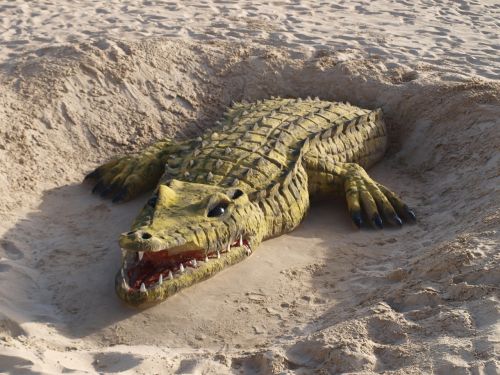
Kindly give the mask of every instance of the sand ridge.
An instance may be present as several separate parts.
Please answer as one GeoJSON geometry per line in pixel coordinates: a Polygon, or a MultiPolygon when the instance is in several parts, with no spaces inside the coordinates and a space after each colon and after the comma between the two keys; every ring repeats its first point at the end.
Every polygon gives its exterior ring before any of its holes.
{"type": "MultiPolygon", "coordinates": [[[[280,47],[246,40],[200,42],[194,37],[162,37],[134,40],[138,35],[109,36],[104,33],[88,40],[65,40],[62,46],[29,45],[6,59],[0,74],[0,218],[0,283],[0,326],[0,373],[234,373],[289,374],[293,373],[492,374],[498,372],[498,315],[499,183],[498,128],[500,88],[497,82],[477,77],[463,77],[450,68],[408,65],[396,57],[368,56],[362,49],[324,48],[301,54],[289,46],[280,47]],[[373,177],[398,192],[416,209],[420,221],[400,230],[353,230],[342,202],[333,201],[314,206],[303,224],[293,233],[265,242],[249,259],[149,310],[125,308],[113,294],[113,276],[119,260],[116,236],[127,229],[146,197],[118,206],[89,194],[89,185],[80,183],[84,174],[113,155],[136,150],[165,135],[190,137],[210,127],[232,100],[256,100],[272,95],[295,97],[317,96],[327,100],[344,100],[370,108],[382,107],[387,120],[391,143],[387,157],[369,172],[373,177]]],[[[229,9],[238,3],[224,2],[229,9]]]]}

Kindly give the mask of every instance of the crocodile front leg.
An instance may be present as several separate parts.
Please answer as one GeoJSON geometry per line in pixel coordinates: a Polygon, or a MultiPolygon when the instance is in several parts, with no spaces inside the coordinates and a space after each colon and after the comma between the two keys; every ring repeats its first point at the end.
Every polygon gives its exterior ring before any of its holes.
{"type": "Polygon", "coordinates": [[[175,145],[172,140],[166,139],[153,144],[137,154],[129,155],[119,158],[114,159],[97,168],[86,176],[85,179],[95,179],[97,183],[91,192],[99,194],[103,197],[112,197],[113,202],[127,201],[155,187],[164,171],[164,167],[166,159],[169,155],[178,151],[179,145],[175,145]]]}
{"type": "Polygon", "coordinates": [[[304,159],[309,179],[309,188],[311,193],[337,193],[345,197],[350,215],[355,225],[360,228],[365,217],[373,227],[383,228],[383,218],[393,225],[401,226],[404,221],[414,221],[416,217],[413,211],[392,191],[370,178],[364,169],[356,163],[345,163],[335,162],[332,158],[326,157],[322,158],[306,157],[304,159]]]}

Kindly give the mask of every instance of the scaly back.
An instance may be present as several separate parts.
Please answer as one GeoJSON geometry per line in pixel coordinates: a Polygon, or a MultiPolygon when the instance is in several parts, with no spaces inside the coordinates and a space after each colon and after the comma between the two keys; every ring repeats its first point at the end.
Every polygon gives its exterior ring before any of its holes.
{"type": "Polygon", "coordinates": [[[370,116],[378,116],[380,112],[361,109],[349,104],[308,99],[307,100],[274,98],[273,99],[251,103],[238,103],[226,112],[225,117],[215,130],[198,138],[198,144],[182,155],[174,155],[169,159],[163,181],[175,178],[179,180],[229,187],[239,187],[249,193],[272,189],[274,185],[289,176],[301,155],[300,151],[306,140],[320,137],[320,141],[315,141],[310,151],[313,155],[316,149],[324,155],[330,155],[338,161],[357,162],[363,165],[370,164],[382,156],[385,146],[385,129],[374,121],[361,121],[370,116]],[[375,151],[372,146],[376,143],[362,142],[358,140],[384,137],[382,148],[379,141],[375,151]]]}

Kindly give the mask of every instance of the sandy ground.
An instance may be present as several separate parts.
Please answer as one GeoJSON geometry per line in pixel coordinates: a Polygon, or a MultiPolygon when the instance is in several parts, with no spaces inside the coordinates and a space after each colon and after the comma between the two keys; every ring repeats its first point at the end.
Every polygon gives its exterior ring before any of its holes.
{"type": "Polygon", "coordinates": [[[39,374],[77,373],[276,374],[497,374],[500,370],[498,347],[500,339],[499,311],[500,143],[500,105],[498,23],[500,6],[492,2],[455,1],[440,5],[431,1],[341,1],[337,2],[289,1],[146,1],[74,2],[0,2],[0,373],[39,374]],[[190,137],[210,127],[232,100],[256,100],[274,95],[344,100],[369,108],[383,107],[392,140],[387,157],[369,172],[379,181],[397,191],[418,211],[418,223],[399,229],[353,231],[342,201],[313,206],[305,222],[293,233],[263,243],[250,258],[150,309],[138,310],[123,306],[113,293],[113,278],[119,259],[116,236],[127,229],[144,199],[116,206],[89,194],[89,186],[80,183],[84,174],[113,155],[136,150],[165,135],[190,137]]]}

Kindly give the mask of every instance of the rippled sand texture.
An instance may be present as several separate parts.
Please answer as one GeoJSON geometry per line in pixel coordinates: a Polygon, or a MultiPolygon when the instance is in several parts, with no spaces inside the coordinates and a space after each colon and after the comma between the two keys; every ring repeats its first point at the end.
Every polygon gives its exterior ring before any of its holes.
{"type": "Polygon", "coordinates": [[[321,50],[325,48],[348,49],[356,48],[370,55],[383,57],[386,62],[404,62],[423,66],[427,64],[459,74],[475,74],[489,78],[499,78],[500,3],[493,1],[389,1],[316,1],[306,0],[284,1],[116,1],[36,1],[17,0],[0,5],[0,45],[8,56],[14,56],[30,48],[91,39],[110,38],[133,39],[156,36],[195,40],[225,40],[236,42],[249,39],[259,44],[283,47],[301,53],[321,50]]]}
{"type": "Polygon", "coordinates": [[[0,373],[253,374],[497,374],[499,333],[500,163],[500,84],[487,78],[500,70],[493,52],[486,58],[482,51],[498,49],[495,39],[480,33],[493,30],[494,5],[452,2],[444,6],[407,3],[337,3],[349,10],[332,8],[326,2],[314,10],[313,3],[214,2],[192,8],[185,2],[110,2],[108,6],[61,1],[30,8],[28,3],[2,3],[0,81],[0,373]],[[148,196],[118,206],[91,195],[89,185],[80,183],[86,172],[114,155],[134,151],[163,136],[192,137],[211,127],[232,100],[257,100],[273,95],[348,101],[367,108],[382,107],[389,128],[390,146],[385,158],[369,174],[401,195],[418,213],[418,223],[398,229],[356,231],[351,225],[343,202],[333,200],[314,206],[303,224],[292,233],[263,243],[248,259],[148,310],[126,308],[114,295],[113,281],[120,257],[116,239],[127,228],[148,196]],[[439,22],[447,39],[460,38],[460,49],[446,46],[433,51],[440,38],[433,34],[415,33],[439,22]],[[389,11],[411,15],[399,29],[389,11]],[[399,34],[377,39],[382,27],[399,34]],[[449,23],[436,21],[440,11],[451,17],[449,23]],[[474,25],[482,32],[473,33],[468,25],[475,13],[474,25]],[[110,17],[115,19],[113,28],[105,29],[110,17]],[[468,56],[468,60],[452,55],[452,51],[468,56]],[[180,27],[162,30],[159,24],[180,27]],[[376,16],[374,7],[387,10],[376,16]],[[378,47],[377,55],[365,53],[378,47]],[[447,32],[442,24],[454,24],[447,32]]]}

